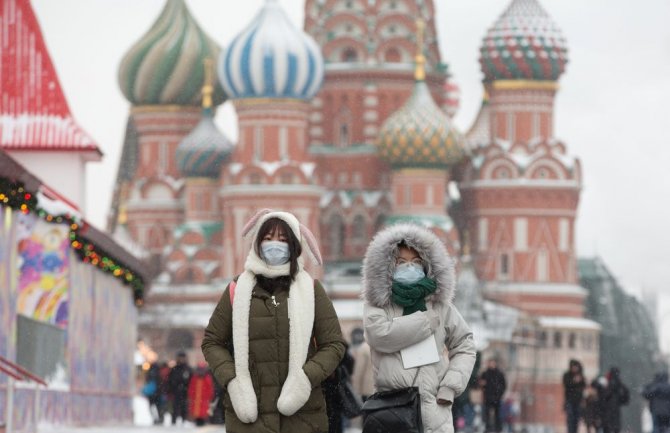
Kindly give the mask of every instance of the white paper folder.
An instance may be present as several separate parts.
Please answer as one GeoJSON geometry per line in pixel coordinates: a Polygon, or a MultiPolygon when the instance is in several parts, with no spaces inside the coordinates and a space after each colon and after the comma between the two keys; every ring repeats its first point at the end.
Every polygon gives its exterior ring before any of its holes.
{"type": "Polygon", "coordinates": [[[439,355],[434,335],[432,333],[429,337],[404,349],[401,350],[401,355],[403,363],[403,367],[407,369],[421,366],[435,363],[439,361],[439,355]]]}

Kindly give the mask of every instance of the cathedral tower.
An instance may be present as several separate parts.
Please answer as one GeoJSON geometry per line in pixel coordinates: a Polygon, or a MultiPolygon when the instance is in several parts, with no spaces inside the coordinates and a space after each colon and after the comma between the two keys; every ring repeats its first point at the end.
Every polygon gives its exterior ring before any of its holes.
{"type": "Polygon", "coordinates": [[[568,155],[565,144],[556,139],[553,124],[554,98],[567,61],[566,42],[560,31],[537,0],[513,0],[485,37],[480,51],[485,90],[489,97],[468,136],[471,154],[460,184],[464,229],[469,235],[476,276],[483,285],[483,295],[487,300],[515,308],[525,318],[518,333],[501,353],[511,386],[520,403],[520,423],[530,430],[550,424],[558,433],[565,431],[561,375],[572,358],[581,360],[586,377],[593,377],[598,367],[598,338],[600,325],[584,317],[585,290],[578,285],[575,242],[575,222],[582,184],[580,161],[568,155]]]}
{"type": "Polygon", "coordinates": [[[226,167],[222,181],[222,189],[224,220],[224,275],[231,277],[242,270],[250,243],[241,237],[241,230],[250,217],[263,208],[282,209],[291,212],[318,237],[319,201],[325,191],[316,183],[315,166],[308,152],[306,139],[310,106],[308,102],[320,88],[323,78],[323,58],[314,40],[294,26],[276,0],[268,0],[255,18],[234,40],[220,58],[219,77],[224,88],[234,102],[239,121],[239,140],[231,161],[226,167]]]}
{"type": "Polygon", "coordinates": [[[393,206],[390,217],[386,218],[385,225],[403,222],[414,222],[432,229],[443,241],[453,256],[458,255],[459,249],[457,231],[451,219],[447,214],[449,170],[459,163],[465,155],[462,135],[455,130],[447,116],[435,103],[426,84],[425,58],[423,47],[423,21],[418,21],[417,26],[417,53],[415,58],[414,91],[404,106],[390,116],[382,126],[377,143],[379,154],[392,168],[391,193],[393,206]]]}
{"type": "MultiPolygon", "coordinates": [[[[181,196],[183,192],[184,178],[178,167],[176,156],[177,147],[184,137],[191,132],[200,119],[201,91],[205,78],[204,59],[217,58],[220,48],[202,30],[190,13],[183,0],[168,0],[162,12],[148,32],[131,48],[121,61],[118,77],[121,91],[132,105],[113,200],[110,229],[118,234],[123,232],[151,256],[155,272],[162,272],[162,255],[164,247],[173,243],[175,229],[182,222],[184,212],[181,196]]],[[[225,100],[223,92],[218,84],[213,90],[211,109],[225,100]]]]}
{"type": "Polygon", "coordinates": [[[305,30],[314,37],[321,49],[325,60],[325,85],[312,101],[309,120],[308,143],[317,164],[321,183],[332,192],[323,199],[321,228],[323,234],[324,256],[328,262],[353,262],[363,257],[367,240],[378,230],[388,215],[391,199],[389,195],[391,173],[389,165],[378,156],[375,145],[383,123],[404,104],[413,92],[414,59],[416,42],[416,19],[421,18],[425,23],[426,86],[439,106],[448,106],[447,66],[441,59],[435,22],[435,7],[432,0],[307,0],[305,4],[305,30]]]}

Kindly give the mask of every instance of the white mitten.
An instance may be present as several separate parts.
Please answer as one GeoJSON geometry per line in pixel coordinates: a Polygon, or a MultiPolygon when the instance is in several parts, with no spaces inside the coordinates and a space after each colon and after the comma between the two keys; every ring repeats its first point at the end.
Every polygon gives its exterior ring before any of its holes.
{"type": "Polygon", "coordinates": [[[257,420],[258,414],[257,400],[250,377],[239,377],[239,376],[232,379],[227,386],[227,390],[231,400],[234,411],[240,421],[244,423],[252,423],[257,420]]]}
{"type": "Polygon", "coordinates": [[[286,416],[290,416],[297,412],[309,399],[312,389],[310,381],[302,369],[299,369],[294,372],[289,374],[282,388],[277,404],[278,411],[286,416]]]}

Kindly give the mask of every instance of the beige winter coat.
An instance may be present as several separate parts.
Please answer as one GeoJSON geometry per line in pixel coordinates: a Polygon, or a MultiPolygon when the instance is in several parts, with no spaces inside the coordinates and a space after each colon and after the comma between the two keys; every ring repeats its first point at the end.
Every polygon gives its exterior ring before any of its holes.
{"type": "Polygon", "coordinates": [[[475,362],[475,348],[471,331],[451,301],[454,293],[454,275],[453,266],[442,243],[429,230],[413,225],[397,225],[382,231],[374,238],[367,251],[364,263],[364,326],[367,340],[370,345],[376,391],[382,391],[412,386],[415,376],[422,400],[422,417],[425,433],[453,433],[451,405],[437,405],[437,399],[443,399],[452,403],[455,397],[464,391],[475,362]],[[427,309],[403,317],[403,307],[391,303],[391,283],[399,242],[403,241],[417,251],[427,266],[427,276],[436,280],[438,288],[436,292],[427,298],[427,309]],[[427,338],[433,334],[439,352],[442,356],[438,363],[420,367],[418,373],[416,368],[404,370],[400,350],[427,338]]]}

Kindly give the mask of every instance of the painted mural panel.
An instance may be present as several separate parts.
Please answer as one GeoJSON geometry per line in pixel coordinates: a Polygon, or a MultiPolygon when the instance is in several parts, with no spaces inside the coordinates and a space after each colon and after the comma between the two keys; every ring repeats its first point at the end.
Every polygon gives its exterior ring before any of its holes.
{"type": "MultiPolygon", "coordinates": [[[[15,303],[14,298],[16,291],[17,273],[14,267],[16,252],[15,229],[16,213],[7,207],[0,207],[0,356],[9,358],[13,356],[11,349],[14,326],[15,303]]],[[[0,375],[0,384],[4,383],[6,379],[5,375],[0,375]]]]}
{"type": "Polygon", "coordinates": [[[71,269],[71,319],[68,329],[70,360],[72,366],[71,375],[72,389],[101,389],[117,397],[130,395],[133,391],[133,355],[136,342],[137,311],[130,290],[111,276],[100,273],[96,269],[73,258],[71,269]]]}
{"type": "Polygon", "coordinates": [[[33,214],[19,214],[17,233],[18,241],[18,266],[20,273],[18,288],[18,297],[17,312],[33,319],[65,328],[68,320],[69,288],[69,250],[70,244],[68,226],[63,224],[51,224],[44,221],[33,214]]]}

